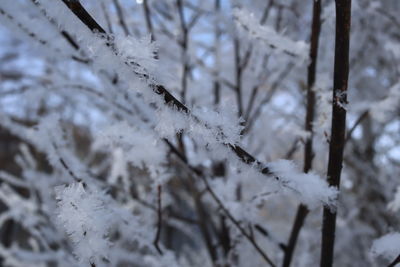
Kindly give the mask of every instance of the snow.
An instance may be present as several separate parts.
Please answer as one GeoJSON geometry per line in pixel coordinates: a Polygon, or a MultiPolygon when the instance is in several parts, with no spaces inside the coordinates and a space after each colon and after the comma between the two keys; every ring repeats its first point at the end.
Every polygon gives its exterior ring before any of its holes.
{"type": "Polygon", "coordinates": [[[283,192],[294,196],[301,202],[306,205],[311,209],[318,207],[321,203],[330,207],[335,208],[338,192],[337,188],[329,186],[326,181],[322,179],[317,175],[311,172],[306,174],[305,173],[301,173],[292,161],[284,160],[279,160],[274,162],[269,163],[268,166],[275,175],[279,177],[279,181],[285,189],[283,192]]]}
{"type": "Polygon", "coordinates": [[[394,232],[396,233],[390,233],[385,235],[374,241],[372,246],[371,251],[374,256],[382,256],[382,257],[391,261],[395,259],[400,253],[400,233],[394,232]]]}
{"type": "Polygon", "coordinates": [[[103,260],[108,258],[108,251],[111,245],[108,239],[109,231],[112,224],[116,220],[115,215],[111,209],[106,204],[111,200],[105,196],[103,192],[97,190],[93,190],[84,187],[83,183],[74,183],[68,186],[60,186],[55,189],[58,203],[58,220],[75,246],[74,251],[81,264],[89,266],[93,264],[97,266],[105,266],[103,260]]]}
{"type": "Polygon", "coordinates": [[[249,33],[252,38],[259,40],[266,43],[272,47],[277,50],[294,56],[298,58],[299,62],[304,62],[308,60],[309,45],[303,41],[294,41],[289,38],[282,35],[278,33],[271,27],[267,25],[260,25],[254,15],[245,9],[241,9],[235,8],[233,14],[239,27],[244,29],[245,31],[249,33]]]}
{"type": "MultiPolygon", "coordinates": [[[[148,1],[154,20],[154,32],[159,43],[152,42],[143,24],[142,9],[133,2],[125,7],[136,15],[125,17],[133,36],[119,34],[117,17],[109,1],[81,1],[96,20],[109,12],[115,33],[108,35],[90,32],[60,0],[13,1],[3,0],[0,4],[15,20],[0,14],[0,21],[31,48],[33,43],[40,57],[19,59],[15,67],[29,82],[7,84],[5,94],[14,93],[21,84],[28,87],[0,112],[0,125],[22,141],[14,161],[22,171],[17,174],[0,170],[0,200],[8,209],[0,215],[0,227],[9,220],[17,221],[29,235],[23,248],[16,242],[7,248],[0,244],[0,254],[7,264],[17,266],[43,266],[50,260],[61,266],[131,264],[151,266],[209,266],[217,264],[261,266],[252,246],[226,217],[232,249],[226,258],[220,256],[219,238],[221,210],[204,187],[203,183],[171,153],[164,140],[178,147],[177,134],[182,133],[188,163],[202,172],[225,207],[264,250],[273,254],[273,259],[278,265],[282,252],[271,244],[278,241],[283,243],[298,204],[303,203],[311,210],[293,266],[308,266],[303,262],[312,262],[318,244],[313,241],[321,222],[317,208],[323,206],[336,209],[339,189],[328,185],[325,178],[327,145],[321,137],[329,139],[332,101],[331,78],[333,49],[325,39],[332,38],[334,3],[325,6],[317,79],[314,89],[317,96],[313,134],[304,130],[304,83],[309,46],[304,40],[309,33],[304,28],[310,18],[302,9],[310,7],[310,3],[291,6],[284,2],[272,7],[269,19],[261,26],[257,18],[261,10],[252,15],[246,8],[233,9],[234,29],[229,3],[223,0],[221,11],[214,14],[214,1],[185,2],[185,18],[199,19],[200,27],[195,23],[189,34],[189,49],[181,54],[179,22],[175,16],[176,1],[148,1]],[[243,105],[249,101],[251,88],[258,87],[252,107],[247,107],[251,116],[260,104],[260,119],[254,120],[254,127],[243,135],[244,119],[238,117],[234,91],[235,76],[231,62],[233,51],[232,42],[237,37],[242,51],[250,51],[249,64],[242,73],[243,105]],[[186,99],[187,113],[165,103],[163,97],[153,92],[154,84],[163,84],[179,100],[181,71],[184,64],[189,64],[188,91],[186,99]],[[153,243],[158,221],[157,198],[161,199],[163,230],[172,228],[172,247],[179,247],[178,251],[170,251],[160,242],[164,255],[159,255],[153,243]],[[209,227],[212,241],[218,251],[217,263],[211,261],[196,224],[185,220],[204,219],[209,227]],[[296,164],[302,161],[303,140],[314,136],[314,172],[304,173],[296,164]],[[75,140],[70,131],[77,121],[89,128],[90,148],[83,152],[75,150],[75,140]],[[230,149],[230,145],[240,145],[266,164],[244,164],[230,149]],[[220,85],[221,103],[214,104],[212,93],[216,76],[220,85]],[[200,200],[209,216],[201,218],[194,206],[193,195],[200,200]],[[65,29],[80,46],[74,50],[59,33],[65,29]],[[6,108],[33,120],[27,125],[6,112],[6,108]],[[263,237],[255,228],[257,224],[271,226],[270,236],[263,237]],[[225,176],[214,177],[214,164],[223,163],[225,176]],[[215,25],[223,32],[217,47],[213,45],[215,25]],[[273,23],[280,16],[285,30],[275,30],[273,23]],[[71,56],[87,59],[86,63],[72,62],[71,56]],[[273,174],[262,174],[260,165],[268,168],[273,174]],[[46,156],[51,169],[39,158],[38,154],[46,156]],[[29,191],[23,198],[16,188],[29,191]],[[158,197],[156,186],[161,186],[164,192],[158,197]],[[291,70],[288,76],[280,76],[287,68],[291,70]],[[289,157],[287,152],[292,145],[295,149],[289,157]],[[200,57],[204,60],[203,66],[196,60],[200,57]],[[19,106],[21,98],[28,103],[19,106]],[[278,160],[286,157],[294,160],[278,160]]],[[[379,52],[379,61],[370,54],[371,62],[360,71],[358,64],[363,58],[357,58],[352,77],[359,88],[368,87],[362,76],[366,69],[380,87],[374,85],[371,90],[359,90],[368,94],[393,84],[385,98],[364,101],[363,110],[369,109],[375,124],[386,123],[392,119],[400,104],[399,84],[390,71],[381,73],[373,61],[385,62],[385,56],[399,57],[399,44],[388,39],[383,50],[379,52]]],[[[374,253],[391,259],[399,253],[399,233],[392,233],[377,240],[372,249],[374,253]]],[[[359,187],[344,188],[346,201],[366,208],[369,200],[363,196],[365,182],[359,187]]],[[[339,250],[348,246],[344,227],[357,212],[344,209],[339,224],[339,250]]],[[[354,169],[366,167],[346,152],[345,157],[351,164],[342,171],[355,186],[360,175],[354,175],[354,169]]],[[[380,162],[384,153],[376,149],[373,163],[382,178],[397,177],[392,170],[380,162]]],[[[392,212],[400,211],[400,187],[387,207],[392,212]]],[[[355,252],[338,258],[338,266],[370,245],[370,239],[355,252]]],[[[367,6],[371,13],[386,6],[375,0],[367,6]]],[[[374,226],[362,221],[362,231],[369,233],[375,231],[374,226]]],[[[355,50],[368,39],[361,38],[351,46],[355,50]]],[[[384,198],[393,191],[377,187],[384,198]]],[[[376,43],[369,42],[362,48],[368,52],[376,43]]],[[[247,8],[265,7],[262,0],[247,8]]],[[[366,96],[356,91],[355,102],[366,96]]],[[[356,112],[351,105],[347,111],[354,117],[356,112]]],[[[337,91],[334,95],[339,100],[345,96],[337,91]]],[[[356,17],[362,5],[355,3],[356,17]]],[[[359,139],[348,144],[357,147],[359,139]]],[[[377,131],[377,141],[384,135],[377,131]]],[[[382,126],[382,132],[388,133],[388,129],[382,126]]]]}
{"type": "Polygon", "coordinates": [[[143,168],[147,167],[153,178],[157,178],[162,171],[162,165],[165,164],[166,156],[166,145],[151,132],[146,131],[145,129],[134,127],[125,122],[120,122],[108,126],[97,134],[93,145],[93,149],[98,149],[102,147],[109,148],[107,149],[119,148],[123,151],[125,160],[138,168],[143,168]]]}

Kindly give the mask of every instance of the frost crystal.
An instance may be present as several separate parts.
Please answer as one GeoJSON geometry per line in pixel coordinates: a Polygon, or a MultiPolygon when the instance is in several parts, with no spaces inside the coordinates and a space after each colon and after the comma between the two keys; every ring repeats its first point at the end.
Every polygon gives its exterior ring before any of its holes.
{"type": "Polygon", "coordinates": [[[64,228],[69,237],[75,246],[74,252],[80,262],[89,265],[95,264],[101,267],[102,261],[108,257],[107,253],[111,244],[108,240],[108,234],[114,220],[113,211],[107,206],[108,198],[103,192],[96,190],[91,190],[80,183],[74,183],[66,187],[62,186],[56,187],[56,194],[58,202],[58,219],[60,223],[64,228]]]}
{"type": "Polygon", "coordinates": [[[308,60],[309,45],[303,41],[294,41],[278,33],[272,28],[268,26],[259,24],[254,15],[245,10],[241,9],[234,9],[234,16],[238,25],[250,34],[254,38],[262,41],[267,43],[271,47],[291,55],[299,58],[303,62],[308,60]]]}

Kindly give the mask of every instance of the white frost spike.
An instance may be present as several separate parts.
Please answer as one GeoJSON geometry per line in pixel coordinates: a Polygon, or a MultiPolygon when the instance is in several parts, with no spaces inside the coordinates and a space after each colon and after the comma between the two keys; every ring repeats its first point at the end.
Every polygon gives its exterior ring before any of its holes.
{"type": "Polygon", "coordinates": [[[380,256],[386,259],[391,260],[398,256],[400,252],[399,247],[400,249],[400,233],[390,233],[385,235],[374,241],[371,250],[372,254],[377,257],[380,256]]]}
{"type": "Polygon", "coordinates": [[[154,73],[157,69],[157,59],[155,59],[155,55],[157,50],[155,44],[151,42],[151,38],[150,36],[143,38],[139,40],[131,36],[114,35],[114,41],[118,55],[122,57],[126,62],[135,62],[137,67],[141,66],[143,69],[139,71],[143,71],[149,73],[154,73]]]}
{"type": "Polygon", "coordinates": [[[311,172],[307,173],[303,173],[297,168],[293,162],[286,160],[280,160],[270,163],[268,166],[273,173],[280,178],[283,188],[289,188],[288,193],[292,194],[294,192],[294,196],[298,198],[303,203],[309,207],[310,209],[318,207],[318,205],[322,203],[333,208],[335,207],[338,191],[336,188],[329,186],[326,181],[322,179],[317,175],[311,172]]]}
{"type": "Polygon", "coordinates": [[[113,211],[107,206],[108,198],[103,192],[96,190],[91,190],[87,187],[85,188],[82,183],[74,183],[66,187],[64,186],[59,186],[55,189],[58,202],[58,221],[64,228],[69,237],[74,244],[74,252],[80,262],[86,266],[93,264],[97,266],[101,266],[104,259],[108,258],[107,253],[111,244],[107,238],[110,228],[113,224],[114,218],[113,211]]]}
{"type": "Polygon", "coordinates": [[[256,18],[252,14],[245,10],[236,8],[233,12],[234,17],[239,27],[243,28],[247,32],[255,39],[265,42],[270,46],[275,49],[279,50],[296,57],[300,58],[301,62],[307,61],[309,57],[308,54],[309,49],[309,45],[303,41],[294,41],[289,38],[282,35],[278,33],[272,28],[266,25],[260,25],[256,18]]]}

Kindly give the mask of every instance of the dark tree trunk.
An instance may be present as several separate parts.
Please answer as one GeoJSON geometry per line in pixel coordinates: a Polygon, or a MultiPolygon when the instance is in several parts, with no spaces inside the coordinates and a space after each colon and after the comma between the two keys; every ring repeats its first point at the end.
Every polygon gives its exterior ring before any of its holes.
{"type": "MultiPolygon", "coordinates": [[[[351,17],[351,0],[336,0],[336,28],[335,51],[334,76],[332,111],[332,123],[329,153],[328,171],[327,173],[329,186],[334,186],[339,188],[343,157],[343,153],[345,141],[346,119],[346,110],[344,106],[347,102],[347,92],[349,69],[349,49],[351,17]]],[[[333,263],[334,248],[336,221],[337,211],[329,208],[325,206],[323,214],[322,237],[321,259],[320,264],[321,267],[330,267],[333,263]]]]}

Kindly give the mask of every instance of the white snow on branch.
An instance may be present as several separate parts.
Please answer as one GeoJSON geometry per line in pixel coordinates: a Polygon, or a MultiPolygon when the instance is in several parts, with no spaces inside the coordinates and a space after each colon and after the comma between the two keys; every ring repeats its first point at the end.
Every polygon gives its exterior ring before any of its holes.
{"type": "Polygon", "coordinates": [[[134,62],[136,66],[140,71],[148,73],[152,73],[156,72],[159,65],[158,61],[155,57],[157,50],[155,43],[151,42],[151,37],[149,36],[139,39],[130,36],[114,35],[113,39],[115,46],[116,51],[121,58],[126,62],[134,62]]]}
{"type": "Polygon", "coordinates": [[[390,233],[385,235],[374,241],[371,250],[372,254],[377,257],[380,256],[386,259],[390,260],[394,260],[400,253],[400,233],[390,233]]]}
{"type": "Polygon", "coordinates": [[[338,191],[336,187],[330,187],[326,181],[322,179],[317,175],[311,172],[306,174],[301,172],[292,161],[284,160],[277,160],[279,161],[272,162],[268,164],[269,167],[274,174],[279,177],[281,183],[286,192],[296,197],[301,202],[308,206],[310,209],[318,207],[321,203],[333,208],[336,203],[338,191]]]}
{"type": "Polygon", "coordinates": [[[282,35],[275,31],[272,27],[265,25],[260,25],[260,24],[253,14],[246,10],[236,8],[233,12],[234,18],[238,26],[248,32],[252,38],[262,41],[266,43],[273,48],[281,51],[292,56],[298,57],[302,62],[308,60],[309,45],[303,41],[294,41],[289,38],[282,35]]]}

